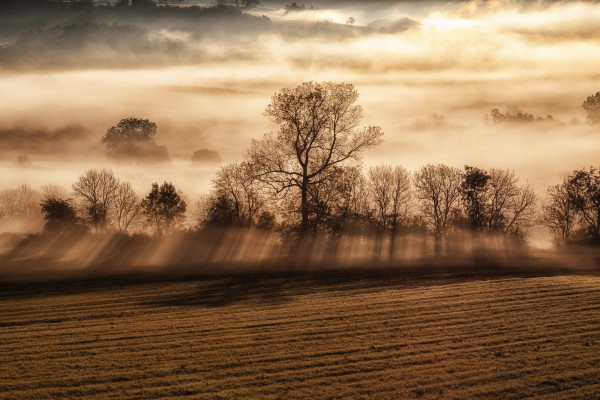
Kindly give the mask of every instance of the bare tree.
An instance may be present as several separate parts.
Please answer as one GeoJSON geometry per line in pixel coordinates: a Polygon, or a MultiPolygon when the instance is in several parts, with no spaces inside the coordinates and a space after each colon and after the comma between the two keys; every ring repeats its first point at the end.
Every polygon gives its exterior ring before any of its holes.
{"type": "Polygon", "coordinates": [[[306,82],[295,88],[285,88],[273,96],[264,114],[280,126],[279,132],[267,134],[261,141],[253,140],[248,154],[248,158],[256,178],[270,187],[275,195],[282,196],[294,188],[300,196],[301,236],[307,232],[309,225],[309,194],[311,186],[323,182],[329,170],[350,160],[357,160],[361,152],[380,143],[383,134],[378,126],[359,129],[359,123],[362,117],[362,108],[354,103],[358,98],[358,93],[351,84],[322,83],[306,82]]]}
{"type": "Polygon", "coordinates": [[[564,182],[548,188],[547,195],[547,199],[543,204],[541,208],[540,222],[551,230],[556,241],[560,243],[565,243],[569,241],[577,220],[577,216],[575,207],[569,200],[569,195],[567,186],[564,182]]]}
{"type": "Polygon", "coordinates": [[[534,223],[536,198],[535,194],[531,185],[518,186],[519,179],[513,171],[494,168],[490,170],[486,196],[488,204],[487,205],[486,222],[487,230],[512,234],[522,234],[534,223]]]}
{"type": "Polygon", "coordinates": [[[392,236],[395,236],[399,224],[408,217],[411,198],[411,184],[409,172],[403,166],[377,165],[368,170],[370,196],[374,210],[374,216],[379,225],[386,230],[391,230],[392,236]]]}
{"type": "Polygon", "coordinates": [[[575,171],[565,179],[569,201],[575,209],[579,217],[579,221],[587,236],[594,241],[600,241],[600,171],[592,167],[588,170],[584,169],[575,171]]]}
{"type": "Polygon", "coordinates": [[[68,197],[68,193],[67,189],[61,186],[53,184],[45,184],[41,186],[42,194],[44,198],[48,198],[63,199],[68,197]]]}
{"type": "Polygon", "coordinates": [[[114,175],[112,171],[104,169],[100,170],[96,169],[90,169],[85,172],[72,186],[75,196],[80,202],[83,213],[83,217],[90,226],[97,231],[105,228],[110,225],[110,210],[114,203],[116,193],[119,186],[119,181],[114,175]]]}
{"type": "Polygon", "coordinates": [[[435,236],[439,238],[447,231],[450,226],[452,212],[460,198],[461,190],[462,172],[458,169],[441,164],[437,165],[427,164],[414,174],[414,182],[416,197],[420,202],[423,216],[428,220],[432,226],[435,236]]]}
{"type": "Polygon", "coordinates": [[[116,227],[119,231],[126,232],[132,227],[139,223],[142,218],[142,210],[139,197],[129,182],[120,182],[114,194],[113,213],[116,227]]]}
{"type": "Polygon", "coordinates": [[[41,198],[41,194],[26,184],[22,184],[15,188],[0,190],[0,215],[10,220],[34,217],[40,215],[39,203],[41,198]]]}
{"type": "Polygon", "coordinates": [[[264,204],[264,200],[261,195],[258,187],[258,183],[254,178],[250,169],[247,164],[232,163],[221,168],[213,180],[213,188],[217,198],[222,197],[226,198],[232,205],[236,224],[242,226],[247,226],[255,222],[256,217],[264,204]]]}

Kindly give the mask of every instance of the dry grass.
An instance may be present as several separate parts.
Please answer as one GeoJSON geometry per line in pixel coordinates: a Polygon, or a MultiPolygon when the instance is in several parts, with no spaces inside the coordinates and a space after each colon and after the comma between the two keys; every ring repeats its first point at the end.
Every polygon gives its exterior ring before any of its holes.
{"type": "Polygon", "coordinates": [[[600,398],[600,277],[576,275],[476,275],[447,274],[434,278],[400,272],[372,274],[354,272],[291,277],[283,275],[240,276],[169,281],[145,280],[132,281],[102,280],[53,284],[3,285],[0,297],[0,398],[199,398],[214,399],[375,398],[514,399],[534,396],[545,399],[600,398]]]}

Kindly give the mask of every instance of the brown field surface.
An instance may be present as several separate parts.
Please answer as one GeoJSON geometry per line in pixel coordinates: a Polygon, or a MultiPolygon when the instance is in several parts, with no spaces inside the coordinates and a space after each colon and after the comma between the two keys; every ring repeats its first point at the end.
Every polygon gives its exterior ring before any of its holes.
{"type": "Polygon", "coordinates": [[[600,276],[593,274],[490,272],[354,271],[301,274],[277,274],[237,275],[170,279],[144,278],[99,279],[49,283],[5,283],[0,286],[0,399],[87,398],[125,398],[288,399],[387,398],[514,399],[533,397],[541,399],[600,399],[600,276]]]}

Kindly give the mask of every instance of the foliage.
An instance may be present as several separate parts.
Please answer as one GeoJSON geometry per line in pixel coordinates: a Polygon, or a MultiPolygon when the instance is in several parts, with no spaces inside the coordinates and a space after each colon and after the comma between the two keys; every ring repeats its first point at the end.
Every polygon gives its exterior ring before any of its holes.
{"type": "Polygon", "coordinates": [[[582,107],[587,113],[587,119],[589,123],[594,124],[600,124],[600,91],[592,95],[588,96],[586,100],[583,102],[582,107]]]}
{"type": "Polygon", "coordinates": [[[300,198],[299,212],[301,217],[300,230],[301,236],[309,231],[309,192],[314,190],[314,186],[323,183],[332,169],[354,160],[357,161],[361,152],[380,143],[383,134],[379,127],[358,128],[363,109],[355,103],[358,98],[358,93],[351,84],[326,82],[322,83],[306,82],[295,88],[285,88],[273,96],[264,114],[279,125],[279,132],[267,134],[261,141],[253,140],[247,155],[249,165],[255,178],[265,184],[275,196],[281,198],[291,194],[300,198]]]}
{"type": "Polygon", "coordinates": [[[588,238],[595,242],[600,242],[600,171],[592,167],[588,170],[582,169],[574,172],[566,178],[568,199],[577,212],[581,226],[588,238]]]}
{"type": "Polygon", "coordinates": [[[165,147],[159,146],[155,143],[155,139],[157,132],[157,127],[155,123],[148,120],[129,117],[124,119],[120,120],[118,124],[108,129],[101,141],[107,148],[107,153],[110,158],[121,159],[139,159],[164,160],[168,159],[167,151],[165,147]]]}
{"type": "Polygon", "coordinates": [[[185,214],[187,205],[173,184],[165,181],[160,187],[157,183],[153,183],[150,193],[142,200],[141,205],[142,211],[148,224],[152,226],[156,234],[160,235],[164,233],[168,233],[175,229],[180,228],[185,219],[185,214]]]}
{"type": "Polygon", "coordinates": [[[475,167],[465,166],[465,171],[461,188],[462,199],[471,229],[475,230],[479,230],[483,229],[485,225],[486,201],[486,190],[491,176],[485,171],[475,167]]]}
{"type": "Polygon", "coordinates": [[[43,199],[40,205],[45,220],[44,229],[45,231],[55,233],[65,233],[81,231],[85,228],[84,227],[77,215],[76,210],[69,199],[64,199],[52,196],[48,196],[43,199]]]}
{"type": "Polygon", "coordinates": [[[521,123],[540,122],[544,121],[552,123],[560,123],[560,121],[555,120],[552,115],[548,115],[544,118],[535,116],[529,113],[523,112],[517,105],[509,105],[503,114],[498,108],[491,109],[489,116],[487,113],[484,118],[485,121],[490,121],[494,124],[509,123],[521,123]]]}

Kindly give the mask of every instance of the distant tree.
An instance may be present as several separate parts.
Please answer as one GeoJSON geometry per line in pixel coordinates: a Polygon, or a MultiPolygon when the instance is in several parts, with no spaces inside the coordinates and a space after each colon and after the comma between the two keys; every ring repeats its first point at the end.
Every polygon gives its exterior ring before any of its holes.
{"type": "Polygon", "coordinates": [[[455,209],[460,199],[462,178],[462,174],[459,169],[447,166],[442,164],[438,165],[427,164],[414,174],[413,180],[417,199],[420,201],[422,213],[426,220],[428,220],[437,239],[447,232],[450,227],[454,209],[455,209]]]}
{"type": "Polygon", "coordinates": [[[547,198],[541,208],[540,223],[549,228],[553,234],[556,242],[560,244],[568,243],[571,239],[572,234],[577,222],[577,214],[574,204],[570,201],[569,194],[568,183],[565,179],[561,184],[554,185],[547,190],[547,198]]]}
{"type": "Polygon", "coordinates": [[[119,182],[111,170],[101,169],[90,169],[85,172],[72,186],[75,196],[79,201],[81,205],[84,218],[88,225],[96,231],[102,230],[110,226],[110,212],[115,200],[115,195],[119,187],[119,182]]]}
{"type": "Polygon", "coordinates": [[[463,202],[471,230],[480,230],[484,228],[486,219],[487,205],[488,182],[492,178],[487,172],[475,167],[465,166],[465,172],[463,176],[463,180],[461,186],[461,193],[463,202]]]}
{"type": "Polygon", "coordinates": [[[587,97],[587,99],[583,102],[582,107],[587,113],[587,119],[590,124],[600,124],[600,91],[592,95],[587,97]]]}
{"type": "Polygon", "coordinates": [[[172,183],[165,182],[159,187],[158,183],[153,183],[150,193],[142,200],[141,205],[144,215],[149,225],[153,227],[155,232],[159,235],[170,232],[174,229],[179,228],[185,219],[185,213],[187,208],[187,204],[182,198],[180,194],[172,183]]]}
{"type": "Polygon", "coordinates": [[[346,24],[350,25],[354,25],[355,21],[355,18],[353,17],[349,17],[346,22],[346,24]]]}
{"type": "Polygon", "coordinates": [[[156,7],[156,2],[155,2],[151,0],[131,0],[131,6],[134,7],[145,8],[149,8],[156,7]]]}
{"type": "Polygon", "coordinates": [[[6,218],[10,220],[34,217],[34,216],[39,215],[39,210],[38,205],[42,194],[25,184],[21,184],[15,188],[0,190],[0,217],[6,218]]]}
{"type": "Polygon", "coordinates": [[[484,121],[494,123],[492,124],[509,123],[524,123],[537,121],[538,122],[548,122],[556,124],[561,124],[561,122],[555,119],[552,115],[548,115],[544,118],[535,116],[529,113],[523,112],[517,105],[508,105],[504,114],[497,108],[492,109],[489,115],[487,113],[484,117],[484,121]]]}
{"type": "Polygon", "coordinates": [[[276,196],[286,196],[291,190],[296,192],[300,200],[300,236],[308,232],[310,211],[309,196],[312,186],[322,183],[333,167],[342,166],[346,162],[358,159],[361,152],[380,143],[383,135],[379,127],[359,129],[358,125],[362,115],[362,108],[354,103],[358,98],[358,93],[351,84],[322,83],[308,82],[294,88],[286,88],[275,94],[264,114],[280,126],[278,134],[269,133],[260,141],[253,140],[248,155],[248,160],[255,177],[269,187],[276,196]]]}
{"type": "Polygon", "coordinates": [[[261,2],[258,0],[242,0],[241,2],[241,6],[248,9],[250,8],[254,8],[260,6],[261,2]]]}
{"type": "Polygon", "coordinates": [[[297,4],[296,2],[292,2],[292,3],[285,6],[286,10],[286,12],[285,13],[301,11],[304,11],[306,8],[307,7],[303,4],[297,4]]]}
{"type": "Polygon", "coordinates": [[[164,160],[168,159],[167,151],[165,147],[159,146],[155,143],[155,139],[157,132],[157,124],[146,119],[130,118],[123,119],[116,125],[108,129],[101,141],[107,148],[107,153],[110,158],[121,159],[135,159],[164,160]]]}
{"type": "Polygon", "coordinates": [[[122,232],[127,232],[132,227],[141,221],[142,214],[142,210],[139,197],[129,182],[120,182],[114,194],[113,209],[115,225],[118,230],[122,232]]]}
{"type": "Polygon", "coordinates": [[[44,198],[40,204],[43,215],[45,221],[44,228],[45,231],[55,233],[64,233],[80,231],[84,229],[83,225],[77,215],[75,208],[68,199],[62,199],[51,195],[44,198]]]}

